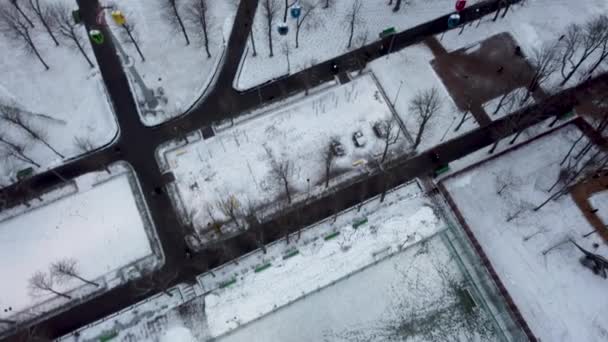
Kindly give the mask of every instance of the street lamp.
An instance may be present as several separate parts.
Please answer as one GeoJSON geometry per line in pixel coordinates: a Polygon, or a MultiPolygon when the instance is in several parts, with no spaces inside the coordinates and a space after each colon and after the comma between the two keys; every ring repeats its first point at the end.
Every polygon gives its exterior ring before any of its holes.
{"type": "Polygon", "coordinates": [[[401,90],[403,84],[403,80],[401,80],[396,94],[394,100],[392,104],[394,108],[396,104],[396,102],[397,100],[401,90]]]}

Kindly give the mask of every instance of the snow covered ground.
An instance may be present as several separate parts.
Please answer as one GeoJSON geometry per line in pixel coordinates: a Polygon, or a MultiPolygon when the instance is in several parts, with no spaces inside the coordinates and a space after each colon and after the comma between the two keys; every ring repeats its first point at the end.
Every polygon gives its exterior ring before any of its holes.
{"type": "Polygon", "coordinates": [[[173,297],[161,294],[85,328],[59,340],[72,342],[96,339],[106,334],[116,334],[117,338],[140,341],[155,341],[173,338],[175,342],[198,340],[239,341],[245,338],[257,341],[368,341],[372,337],[399,337],[396,327],[407,325],[412,328],[406,331],[414,341],[449,336],[461,341],[497,340],[502,333],[498,330],[470,278],[465,275],[451,246],[445,242],[443,233],[447,223],[438,214],[430,198],[426,197],[416,183],[409,183],[388,193],[384,202],[377,198],[367,201],[359,210],[355,207],[304,229],[299,237],[295,233],[289,241],[281,240],[268,245],[266,252],[258,250],[198,277],[198,284],[191,290],[187,284],[172,289],[173,297]],[[192,291],[199,297],[184,297],[192,291]]]}
{"type": "MultiPolygon", "coordinates": [[[[247,52],[243,57],[241,71],[234,83],[235,88],[241,90],[248,89],[272,79],[300,71],[318,63],[348,52],[349,24],[346,17],[356,1],[350,0],[339,0],[331,1],[331,7],[323,9],[324,1],[306,1],[318,4],[307,18],[302,23],[299,35],[299,48],[295,47],[296,20],[288,17],[289,34],[285,36],[278,35],[276,25],[283,20],[284,1],[274,0],[277,11],[272,30],[272,36],[274,57],[270,58],[265,12],[262,3],[258,6],[253,27],[257,56],[253,57],[253,50],[250,41],[247,52]]],[[[379,33],[386,28],[394,27],[398,32],[452,12],[454,8],[454,0],[420,0],[408,1],[411,5],[405,5],[406,1],[399,12],[394,13],[386,1],[362,1],[357,22],[354,27],[354,35],[351,48],[357,48],[379,39],[379,33]]]]}
{"type": "Polygon", "coordinates": [[[368,341],[433,341],[437,340],[472,341],[499,341],[500,337],[488,313],[479,307],[469,308],[467,301],[466,282],[457,262],[439,235],[413,246],[398,254],[356,274],[273,313],[255,322],[216,340],[223,342],[250,341],[254,342],[305,341],[359,342],[368,341]]]}
{"type": "MultiPolygon", "coordinates": [[[[491,21],[495,15],[489,15],[483,18],[478,28],[476,22],[467,27],[461,35],[459,29],[448,31],[440,41],[448,51],[450,51],[474,44],[498,33],[509,32],[519,44],[524,54],[529,57],[534,55],[534,51],[539,49],[544,45],[557,45],[559,37],[565,33],[567,26],[573,23],[582,24],[595,17],[608,14],[608,2],[601,0],[581,0],[576,2],[576,10],[573,14],[572,2],[565,0],[527,0],[521,5],[513,5],[505,18],[499,18],[496,22],[491,21]]],[[[586,70],[591,67],[599,51],[595,51],[582,65],[577,73],[565,86],[573,86],[578,83],[586,70]]],[[[558,69],[543,87],[547,91],[551,92],[558,88],[558,84],[563,80],[558,69]]],[[[601,66],[595,73],[602,71],[601,66]]],[[[580,55],[576,52],[575,59],[580,55]]]]}
{"type": "MultiPolygon", "coordinates": [[[[123,283],[130,278],[160,266],[164,260],[156,234],[134,174],[129,165],[120,163],[110,166],[111,174],[104,172],[86,174],[51,192],[41,195],[41,199],[32,200],[29,207],[23,205],[0,212],[0,267],[3,271],[3,280],[0,284],[0,319],[20,321],[29,320],[52,310],[58,310],[123,283]],[[88,284],[72,277],[63,282],[49,273],[51,264],[68,259],[75,259],[77,272],[84,279],[94,282],[99,286],[88,284]],[[44,272],[46,276],[53,279],[52,287],[55,291],[67,294],[71,299],[56,296],[44,291],[34,291],[28,280],[37,272],[44,272]]],[[[0,325],[0,331],[8,326],[0,325]]]]}
{"type": "Polygon", "coordinates": [[[608,225],[608,191],[603,191],[593,194],[589,199],[589,200],[593,208],[598,210],[597,214],[605,225],[608,225]]]}
{"type": "Polygon", "coordinates": [[[422,151],[478,127],[477,123],[473,117],[469,114],[465,121],[457,131],[462,115],[456,106],[441,80],[436,74],[430,62],[435,58],[432,53],[426,45],[419,44],[399,51],[383,58],[378,59],[369,64],[369,68],[373,71],[382,87],[391,101],[395,103],[395,109],[403,121],[410,135],[415,139],[421,121],[410,109],[411,100],[420,92],[433,88],[437,89],[442,104],[440,110],[431,118],[422,134],[422,140],[417,149],[422,151]]]}
{"type": "Polygon", "coordinates": [[[161,0],[123,0],[107,2],[115,4],[114,9],[122,11],[128,23],[134,25],[133,31],[146,60],[143,62],[124,30],[112,20],[111,11],[106,12],[107,21],[116,37],[121,42],[120,47],[128,56],[126,62],[126,71],[139,106],[140,117],[143,123],[150,126],[159,124],[184,113],[201,98],[212,84],[216,72],[223,63],[224,50],[232,29],[236,8],[235,1],[207,1],[207,26],[209,42],[210,57],[208,57],[204,45],[203,32],[192,6],[199,1],[177,1],[179,13],[182,17],[191,44],[186,46],[186,41],[180,28],[171,24],[169,19],[171,11],[163,8],[163,4],[169,2],[161,0]],[[134,76],[131,66],[135,69],[139,77],[134,76]],[[146,103],[148,97],[151,101],[146,103]]]}
{"type": "Polygon", "coordinates": [[[584,247],[601,255],[608,256],[608,247],[596,233],[585,239],[581,236],[593,230],[569,195],[563,196],[537,211],[531,210],[549,196],[547,190],[556,179],[560,170],[559,163],[580,133],[575,126],[571,125],[543,137],[538,140],[445,181],[446,186],[516,304],[536,336],[543,341],[604,341],[608,335],[608,331],[600,318],[608,314],[608,300],[605,295],[606,281],[581,265],[579,260],[583,254],[566,239],[572,239],[584,247]],[[600,247],[594,248],[596,242],[600,247]]]}
{"type": "MultiPolygon", "coordinates": [[[[326,190],[324,154],[329,148],[331,139],[340,141],[346,151],[344,156],[334,158],[331,168],[332,185],[367,171],[367,163],[381,159],[385,144],[383,139],[377,138],[372,127],[377,122],[393,119],[391,111],[372,77],[364,75],[349,83],[288,102],[269,110],[265,108],[230,128],[221,130],[213,137],[205,140],[194,138],[184,146],[167,145],[171,149],[161,148],[158,153],[163,171],[171,171],[176,176],[174,201],[188,223],[192,219],[197,227],[208,227],[211,222],[226,221],[229,217],[217,207],[219,201],[236,201],[240,210],[250,206],[257,207],[260,218],[277,210],[279,205],[273,202],[287,202],[283,185],[273,172],[272,159],[278,164],[289,165],[288,179],[293,203],[326,190]],[[360,130],[368,142],[362,147],[355,147],[352,134],[360,130]]],[[[407,143],[395,120],[393,132],[399,140],[389,147],[387,159],[406,151],[407,143]]]]}
{"type": "MultiPolygon", "coordinates": [[[[23,153],[40,167],[16,157],[4,158],[8,151],[14,150],[5,143],[0,142],[0,187],[16,181],[16,171],[33,166],[36,173],[52,167],[56,167],[66,160],[92,149],[101,147],[111,142],[118,133],[118,128],[109,100],[84,28],[78,25],[75,30],[82,38],[83,48],[95,67],[90,68],[83,56],[66,39],[59,39],[60,44],[57,48],[38,20],[34,28],[30,31],[33,40],[50,69],[46,70],[34,54],[27,51],[22,40],[9,38],[9,34],[0,34],[0,44],[3,48],[0,57],[0,105],[16,109],[22,119],[36,131],[41,133],[50,146],[57,150],[58,155],[39,141],[33,141],[30,135],[16,126],[0,119],[0,135],[12,144],[24,145],[23,153]],[[86,142],[85,147],[80,147],[77,141],[86,142]]],[[[60,0],[68,4],[68,9],[75,6],[74,0],[60,0]]],[[[33,20],[34,15],[28,11],[33,20]]]]}

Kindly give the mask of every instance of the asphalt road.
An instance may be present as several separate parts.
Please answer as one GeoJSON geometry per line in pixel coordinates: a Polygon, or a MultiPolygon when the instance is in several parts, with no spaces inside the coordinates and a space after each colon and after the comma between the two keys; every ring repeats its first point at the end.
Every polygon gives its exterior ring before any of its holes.
{"type": "MultiPolygon", "coordinates": [[[[193,281],[195,275],[256,248],[256,239],[249,235],[237,236],[226,242],[234,253],[230,255],[219,249],[210,249],[200,252],[191,259],[186,258],[184,236],[186,229],[180,225],[168,196],[163,194],[163,179],[154,157],[156,147],[179,134],[206,127],[217,121],[237,116],[241,113],[260,106],[260,95],[263,103],[279,100],[313,85],[335,78],[330,71],[330,63],[337,62],[343,71],[359,69],[369,61],[388,53],[388,45],[395,51],[422,41],[427,36],[443,32],[447,29],[447,15],[322,63],[304,71],[248,91],[240,92],[233,89],[232,85],[247,39],[258,0],[243,0],[239,7],[226,52],[225,62],[219,72],[215,86],[204,100],[182,116],[156,127],[146,127],[140,122],[133,96],[107,28],[95,24],[98,7],[98,0],[78,0],[83,19],[88,28],[101,29],[106,37],[106,43],[93,47],[105,83],[114,106],[121,132],[120,137],[110,146],[68,163],[50,172],[46,172],[1,191],[15,201],[56,185],[62,181],[56,174],[68,179],[93,171],[98,171],[105,165],[120,160],[128,161],[134,168],[141,183],[146,201],[151,211],[166,258],[166,264],[155,274],[140,281],[135,285],[152,284],[151,292],[143,294],[131,284],[116,288],[81,305],[39,323],[38,327],[53,337],[60,336],[126,307],[171,285],[184,281],[193,281]]],[[[427,175],[440,165],[459,158],[490,144],[510,130],[528,126],[536,122],[538,118],[569,112],[579,100],[587,95],[588,89],[608,83],[608,75],[602,75],[575,88],[556,95],[530,108],[514,128],[512,121],[513,116],[499,120],[438,146],[435,150],[441,158],[434,161],[429,152],[395,161],[384,174],[372,174],[311,203],[307,203],[270,222],[266,222],[253,231],[264,231],[264,241],[270,242],[287,234],[283,227],[288,226],[292,231],[380,193],[384,190],[422,175],[427,175]]],[[[469,8],[460,14],[464,21],[472,21],[495,10],[497,1],[488,1],[469,8]]]]}

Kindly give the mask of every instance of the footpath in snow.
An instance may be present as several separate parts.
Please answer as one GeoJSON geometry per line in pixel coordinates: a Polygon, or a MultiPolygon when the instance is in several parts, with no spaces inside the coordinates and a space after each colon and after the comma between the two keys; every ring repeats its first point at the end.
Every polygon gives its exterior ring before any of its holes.
{"type": "MultiPolygon", "coordinates": [[[[568,151],[572,142],[581,134],[573,124],[466,171],[444,180],[444,184],[493,265],[499,276],[535,335],[543,341],[604,341],[608,335],[606,327],[601,318],[608,314],[608,299],[605,295],[607,282],[589,269],[581,265],[580,259],[583,255],[568,239],[573,240],[585,248],[601,255],[608,256],[608,247],[598,234],[582,237],[593,230],[570,196],[566,194],[537,211],[532,209],[547,199],[550,194],[548,190],[557,178],[560,171],[559,164],[568,151]]],[[[583,148],[582,142],[577,149],[583,148]]]]}
{"type": "MultiPolygon", "coordinates": [[[[110,166],[111,174],[104,172],[86,174],[24,205],[0,212],[0,267],[3,271],[3,280],[0,284],[0,318],[19,322],[27,321],[51,311],[56,312],[121,284],[161,265],[164,260],[156,234],[134,173],[128,165],[120,163],[110,166]],[[60,277],[61,272],[53,272],[53,263],[66,262],[73,264],[76,274],[91,284],[74,276],[60,277]],[[39,271],[52,290],[65,295],[59,296],[34,285],[33,276],[39,271]]],[[[0,332],[11,325],[0,325],[0,332]]]]}
{"type": "Polygon", "coordinates": [[[307,96],[297,98],[243,117],[242,121],[229,128],[220,128],[213,137],[203,140],[198,133],[188,137],[186,144],[181,140],[168,143],[157,152],[162,171],[171,171],[177,180],[173,183],[173,201],[186,222],[194,222],[195,227],[203,232],[216,223],[235,218],[226,209],[226,203],[231,204],[240,213],[254,207],[259,218],[277,211],[290,200],[285,190],[283,174],[289,186],[289,194],[293,203],[321,193],[329,187],[365,172],[382,159],[388,139],[390,143],[385,155],[387,160],[407,151],[407,142],[382,93],[370,75],[365,74],[346,84],[329,88],[307,96]],[[377,124],[390,126],[389,139],[380,137],[374,128],[377,124]],[[337,141],[342,147],[342,155],[330,146],[337,141]],[[358,146],[353,136],[357,131],[362,134],[358,146]],[[326,184],[328,175],[331,180],[326,184]]]}
{"type": "Polygon", "coordinates": [[[145,61],[140,57],[135,46],[131,41],[124,26],[113,21],[110,10],[106,11],[106,19],[119,43],[118,48],[137,103],[141,120],[146,125],[151,126],[160,124],[184,113],[200,99],[213,84],[216,72],[222,66],[225,50],[232,28],[238,1],[227,0],[187,1],[175,1],[190,42],[188,46],[186,40],[172,9],[168,7],[169,1],[149,0],[122,0],[120,1],[107,1],[113,10],[121,11],[126,20],[126,25],[131,31],[139,46],[145,61]],[[209,55],[206,50],[202,22],[206,22],[209,55]],[[200,7],[201,2],[206,7],[200,7]]]}

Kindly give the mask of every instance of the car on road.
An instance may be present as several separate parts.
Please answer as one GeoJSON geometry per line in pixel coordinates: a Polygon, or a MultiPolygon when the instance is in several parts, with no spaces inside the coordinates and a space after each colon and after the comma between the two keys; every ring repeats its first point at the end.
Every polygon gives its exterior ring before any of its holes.
{"type": "Polygon", "coordinates": [[[337,61],[332,61],[330,64],[330,70],[333,75],[335,75],[339,73],[340,69],[340,67],[337,61]]]}
{"type": "Polygon", "coordinates": [[[337,140],[333,140],[331,143],[331,149],[333,152],[335,156],[340,157],[345,155],[345,151],[344,147],[341,142],[337,140]]]}
{"type": "Polygon", "coordinates": [[[374,133],[375,133],[378,138],[386,138],[388,135],[388,122],[386,121],[377,121],[373,126],[374,133]]]}
{"type": "Polygon", "coordinates": [[[367,142],[365,137],[361,131],[357,131],[353,133],[353,140],[356,147],[363,147],[366,145],[366,141],[367,142]]]}

